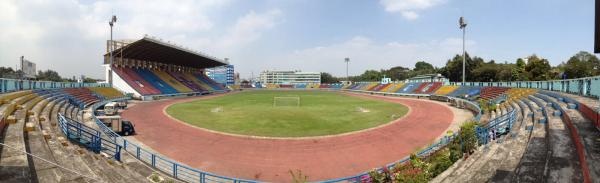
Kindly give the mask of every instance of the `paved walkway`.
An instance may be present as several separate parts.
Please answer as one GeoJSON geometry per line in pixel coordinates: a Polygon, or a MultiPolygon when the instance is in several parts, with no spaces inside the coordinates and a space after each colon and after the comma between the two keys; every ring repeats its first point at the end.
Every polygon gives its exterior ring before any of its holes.
{"type": "Polygon", "coordinates": [[[405,105],[411,109],[410,113],[392,124],[359,133],[314,139],[262,139],[233,136],[215,133],[188,126],[166,116],[163,112],[164,108],[172,104],[181,102],[214,97],[188,98],[138,103],[122,113],[123,118],[133,121],[136,125],[137,134],[135,138],[164,155],[193,167],[220,175],[274,182],[292,182],[289,170],[301,170],[303,174],[308,175],[310,181],[330,179],[354,175],[399,160],[417,149],[427,146],[448,129],[455,116],[448,106],[425,100],[371,96],[363,95],[374,99],[385,100],[405,105]]]}

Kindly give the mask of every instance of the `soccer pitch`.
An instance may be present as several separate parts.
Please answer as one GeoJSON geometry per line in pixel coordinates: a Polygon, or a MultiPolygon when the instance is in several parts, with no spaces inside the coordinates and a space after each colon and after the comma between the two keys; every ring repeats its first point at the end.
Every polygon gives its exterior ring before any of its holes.
{"type": "Polygon", "coordinates": [[[369,128],[388,123],[407,114],[408,107],[394,103],[348,96],[337,92],[313,91],[248,91],[236,93],[210,99],[202,99],[190,102],[175,104],[165,110],[170,116],[195,126],[212,130],[235,134],[270,137],[303,137],[339,134],[369,128]],[[279,97],[288,97],[299,98],[299,105],[288,105],[284,106],[274,105],[274,100],[279,97]]]}

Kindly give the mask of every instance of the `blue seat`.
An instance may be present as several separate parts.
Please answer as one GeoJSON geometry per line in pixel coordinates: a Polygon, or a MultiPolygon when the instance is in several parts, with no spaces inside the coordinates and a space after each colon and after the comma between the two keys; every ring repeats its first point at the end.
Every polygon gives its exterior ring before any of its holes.
{"type": "Polygon", "coordinates": [[[423,83],[410,83],[406,84],[400,89],[395,92],[397,93],[411,93],[421,85],[423,83]]]}
{"type": "Polygon", "coordinates": [[[178,93],[178,91],[172,87],[167,83],[159,78],[150,71],[145,69],[134,69],[136,73],[137,73],[152,85],[156,88],[160,90],[162,94],[171,94],[178,93]]]}

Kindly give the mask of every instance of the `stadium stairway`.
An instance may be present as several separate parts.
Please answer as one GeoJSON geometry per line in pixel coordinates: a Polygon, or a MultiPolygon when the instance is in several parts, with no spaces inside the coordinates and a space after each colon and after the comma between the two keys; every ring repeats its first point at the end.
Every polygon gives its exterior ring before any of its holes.
{"type": "Polygon", "coordinates": [[[548,127],[546,121],[547,118],[545,114],[542,110],[542,106],[538,105],[538,102],[535,102],[533,98],[522,99],[528,107],[533,111],[533,126],[527,128],[532,131],[525,152],[518,165],[513,177],[507,178],[512,181],[527,182],[531,182],[543,180],[544,171],[547,159],[548,145],[547,133],[548,127]]]}
{"type": "MultiPolygon", "coordinates": [[[[73,145],[75,152],[76,153],[80,154],[83,161],[94,170],[94,173],[99,176],[100,179],[106,182],[142,182],[146,181],[145,177],[151,175],[149,174],[153,171],[149,169],[140,168],[137,160],[133,159],[135,163],[131,163],[132,159],[128,154],[124,153],[121,154],[121,162],[115,160],[105,155],[93,153],[79,146],[73,145]]],[[[66,117],[74,119],[81,119],[81,116],[76,116],[78,108],[70,106],[68,106],[59,111],[67,116],[66,117]]],[[[59,128],[57,128],[55,132],[61,133],[59,128]]],[[[87,122],[83,124],[95,124],[87,122]]]]}
{"type": "MultiPolygon", "coordinates": [[[[478,182],[471,180],[480,179],[489,179],[494,171],[498,168],[498,162],[504,160],[509,154],[509,149],[503,145],[506,144],[511,144],[515,143],[515,140],[511,139],[510,135],[506,135],[497,138],[497,140],[492,142],[487,145],[480,146],[477,151],[470,155],[467,159],[463,159],[458,161],[445,171],[430,182],[478,182]]],[[[518,122],[512,126],[511,131],[512,132],[518,131],[521,125],[523,119],[521,114],[517,112],[518,122]]],[[[519,105],[509,105],[507,110],[521,110],[519,105]]]]}
{"type": "Polygon", "coordinates": [[[64,135],[58,125],[56,115],[61,113],[72,119],[81,119],[83,114],[79,107],[71,104],[64,100],[64,95],[58,95],[54,92],[43,93],[23,92],[17,92],[13,94],[0,96],[2,103],[0,109],[2,116],[16,116],[7,118],[8,125],[3,132],[0,141],[7,146],[0,146],[0,182],[147,182],[146,178],[154,171],[126,153],[122,155],[120,162],[105,155],[94,153],[76,144],[71,143],[64,135]],[[26,155],[23,151],[35,155],[35,157],[26,155]],[[11,106],[15,106],[16,110],[8,111],[11,106]]]}
{"type": "MultiPolygon", "coordinates": [[[[578,154],[569,130],[565,127],[566,123],[561,116],[561,111],[559,107],[565,110],[570,110],[567,114],[572,114],[575,118],[569,116],[565,119],[576,119],[573,121],[584,121],[576,109],[568,109],[569,104],[552,105],[551,103],[560,103],[560,99],[540,94],[534,94],[521,99],[515,99],[508,103],[504,103],[494,112],[500,115],[504,114],[513,109],[519,110],[518,119],[507,135],[499,137],[496,142],[482,146],[466,159],[458,161],[447,170],[435,178],[430,182],[583,182],[583,173],[578,154]]],[[[591,163],[592,171],[596,168],[597,163],[591,163]]],[[[587,152],[587,157],[594,159],[593,155],[587,152]]],[[[592,172],[592,177],[596,176],[597,172],[592,172]]],[[[588,123],[588,129],[592,125],[588,123]]]]}
{"type": "MultiPolygon", "coordinates": [[[[569,94],[554,92],[545,91],[538,93],[540,97],[544,97],[549,100],[559,105],[563,112],[563,115],[570,119],[573,126],[578,133],[578,137],[582,146],[583,150],[583,154],[585,158],[585,161],[589,169],[590,178],[593,180],[600,180],[600,154],[599,145],[600,133],[589,119],[585,118],[583,114],[576,108],[577,105],[572,102],[571,96],[565,96],[569,94]],[[564,100],[568,98],[571,100],[564,100]]],[[[584,100],[588,100],[586,97],[584,100]]]]}
{"type": "Polygon", "coordinates": [[[17,97],[10,101],[5,103],[3,106],[14,106],[16,110],[7,115],[15,116],[9,120],[7,126],[3,132],[3,135],[0,142],[6,145],[1,147],[0,162],[0,182],[32,182],[31,178],[32,176],[31,172],[29,171],[30,165],[27,155],[21,152],[25,149],[25,138],[23,133],[25,122],[25,117],[24,104],[34,98],[36,95],[30,92],[29,92],[24,95],[17,97]]]}

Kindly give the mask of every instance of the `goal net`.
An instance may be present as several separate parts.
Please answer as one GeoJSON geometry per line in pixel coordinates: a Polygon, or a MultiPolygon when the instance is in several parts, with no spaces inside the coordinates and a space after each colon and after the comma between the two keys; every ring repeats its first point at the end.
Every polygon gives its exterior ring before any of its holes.
{"type": "Polygon", "coordinates": [[[276,107],[288,106],[289,107],[299,107],[300,105],[300,97],[298,96],[287,96],[285,97],[274,97],[273,100],[273,106],[276,107]]]}

